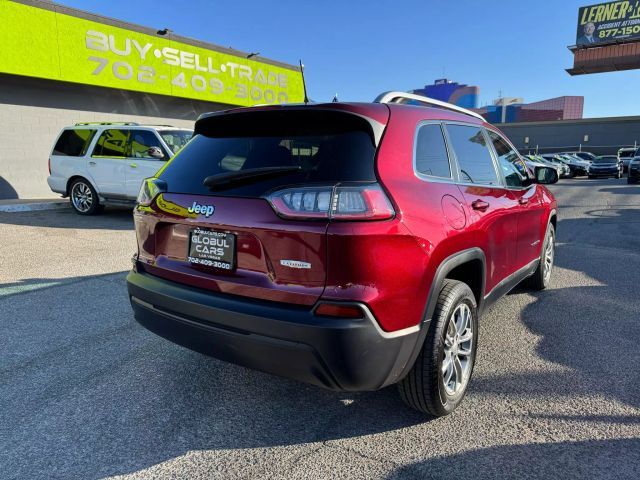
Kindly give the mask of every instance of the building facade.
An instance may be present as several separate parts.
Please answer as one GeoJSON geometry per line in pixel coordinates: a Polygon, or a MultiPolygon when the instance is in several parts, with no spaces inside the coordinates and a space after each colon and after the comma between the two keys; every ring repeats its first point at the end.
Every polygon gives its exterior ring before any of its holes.
{"type": "Polygon", "coordinates": [[[552,153],[562,151],[572,151],[576,150],[589,151],[597,155],[603,155],[616,154],[620,147],[640,147],[640,116],[624,117],[592,118],[587,119],[497,124],[496,126],[502,130],[522,153],[552,153]]]}
{"type": "Polygon", "coordinates": [[[412,90],[411,93],[428,97],[446,102],[465,108],[477,108],[479,101],[480,89],[476,86],[463,85],[447,79],[438,79],[431,85],[426,85],[421,89],[412,90]]]}
{"type": "Polygon", "coordinates": [[[488,122],[493,123],[534,122],[546,121],[569,120],[581,119],[583,115],[584,101],[584,97],[580,96],[564,96],[532,103],[524,103],[522,99],[506,99],[510,101],[505,101],[501,98],[496,100],[493,105],[487,106],[475,110],[486,118],[488,122]]]}
{"type": "Polygon", "coordinates": [[[63,127],[79,122],[125,121],[146,124],[164,124],[192,128],[195,120],[201,113],[239,106],[303,101],[304,96],[302,78],[298,67],[277,61],[175,35],[171,33],[111,19],[41,0],[0,0],[0,17],[4,20],[0,33],[0,146],[0,199],[53,197],[46,182],[48,157],[57,136],[63,127]]]}

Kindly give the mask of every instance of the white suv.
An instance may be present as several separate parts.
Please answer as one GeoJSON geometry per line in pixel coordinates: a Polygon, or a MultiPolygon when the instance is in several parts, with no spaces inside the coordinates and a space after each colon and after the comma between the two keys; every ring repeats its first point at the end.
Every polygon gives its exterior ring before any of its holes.
{"type": "Polygon", "coordinates": [[[129,205],[134,203],[143,179],[152,176],[192,138],[192,130],[167,126],[152,126],[133,123],[105,123],[79,123],[63,129],[58,138],[49,159],[49,176],[47,180],[51,190],[70,198],[70,203],[76,212],[83,215],[97,214],[105,204],[129,205]]]}

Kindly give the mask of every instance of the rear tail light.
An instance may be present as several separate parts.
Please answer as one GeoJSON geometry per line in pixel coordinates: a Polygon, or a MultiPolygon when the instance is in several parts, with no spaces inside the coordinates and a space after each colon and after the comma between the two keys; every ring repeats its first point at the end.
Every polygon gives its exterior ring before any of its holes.
{"type": "Polygon", "coordinates": [[[167,185],[165,181],[153,177],[143,180],[137,199],[137,205],[142,206],[149,206],[158,195],[167,191],[167,185]]]}
{"type": "Polygon", "coordinates": [[[284,218],[293,219],[324,219],[347,220],[382,220],[392,218],[395,213],[391,204],[381,187],[377,184],[370,184],[361,186],[335,186],[301,187],[288,188],[271,193],[267,198],[278,215],[284,218]]]}

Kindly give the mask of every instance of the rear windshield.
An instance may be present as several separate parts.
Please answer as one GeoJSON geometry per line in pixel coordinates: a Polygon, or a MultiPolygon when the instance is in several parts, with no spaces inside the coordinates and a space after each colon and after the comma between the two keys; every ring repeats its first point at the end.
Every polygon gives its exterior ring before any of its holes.
{"type": "Polygon", "coordinates": [[[84,156],[91,141],[96,132],[94,129],[70,129],[62,132],[51,154],[61,156],[84,156]]]}
{"type": "Polygon", "coordinates": [[[376,180],[374,165],[376,149],[365,121],[358,117],[342,113],[310,111],[306,112],[292,111],[288,112],[272,112],[268,115],[251,113],[212,118],[209,124],[200,125],[194,137],[166,167],[160,174],[160,178],[166,181],[169,192],[208,195],[259,197],[271,190],[290,185],[329,184],[340,182],[371,182],[376,180]],[[238,172],[245,170],[269,167],[300,167],[300,170],[276,176],[259,178],[213,192],[202,183],[207,176],[238,172]]]}
{"type": "Polygon", "coordinates": [[[618,154],[620,158],[624,158],[633,157],[635,156],[635,150],[620,150],[618,154]]]}

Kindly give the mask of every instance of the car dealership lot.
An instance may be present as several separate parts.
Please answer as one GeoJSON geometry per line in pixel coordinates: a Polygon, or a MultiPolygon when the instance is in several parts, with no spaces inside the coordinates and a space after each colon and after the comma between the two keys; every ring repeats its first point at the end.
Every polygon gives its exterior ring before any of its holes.
{"type": "Polygon", "coordinates": [[[640,478],[640,325],[640,188],[619,180],[580,180],[566,180],[553,187],[560,205],[557,264],[551,289],[536,294],[516,289],[482,317],[478,361],[467,398],[456,413],[431,422],[403,405],[393,389],[359,394],[335,393],[226,364],[174,345],[146,331],[133,320],[124,282],[135,244],[130,212],[111,210],[99,217],[79,217],[70,210],[0,214],[1,267],[0,272],[0,470],[3,478],[261,478],[443,478],[640,478]]]}

